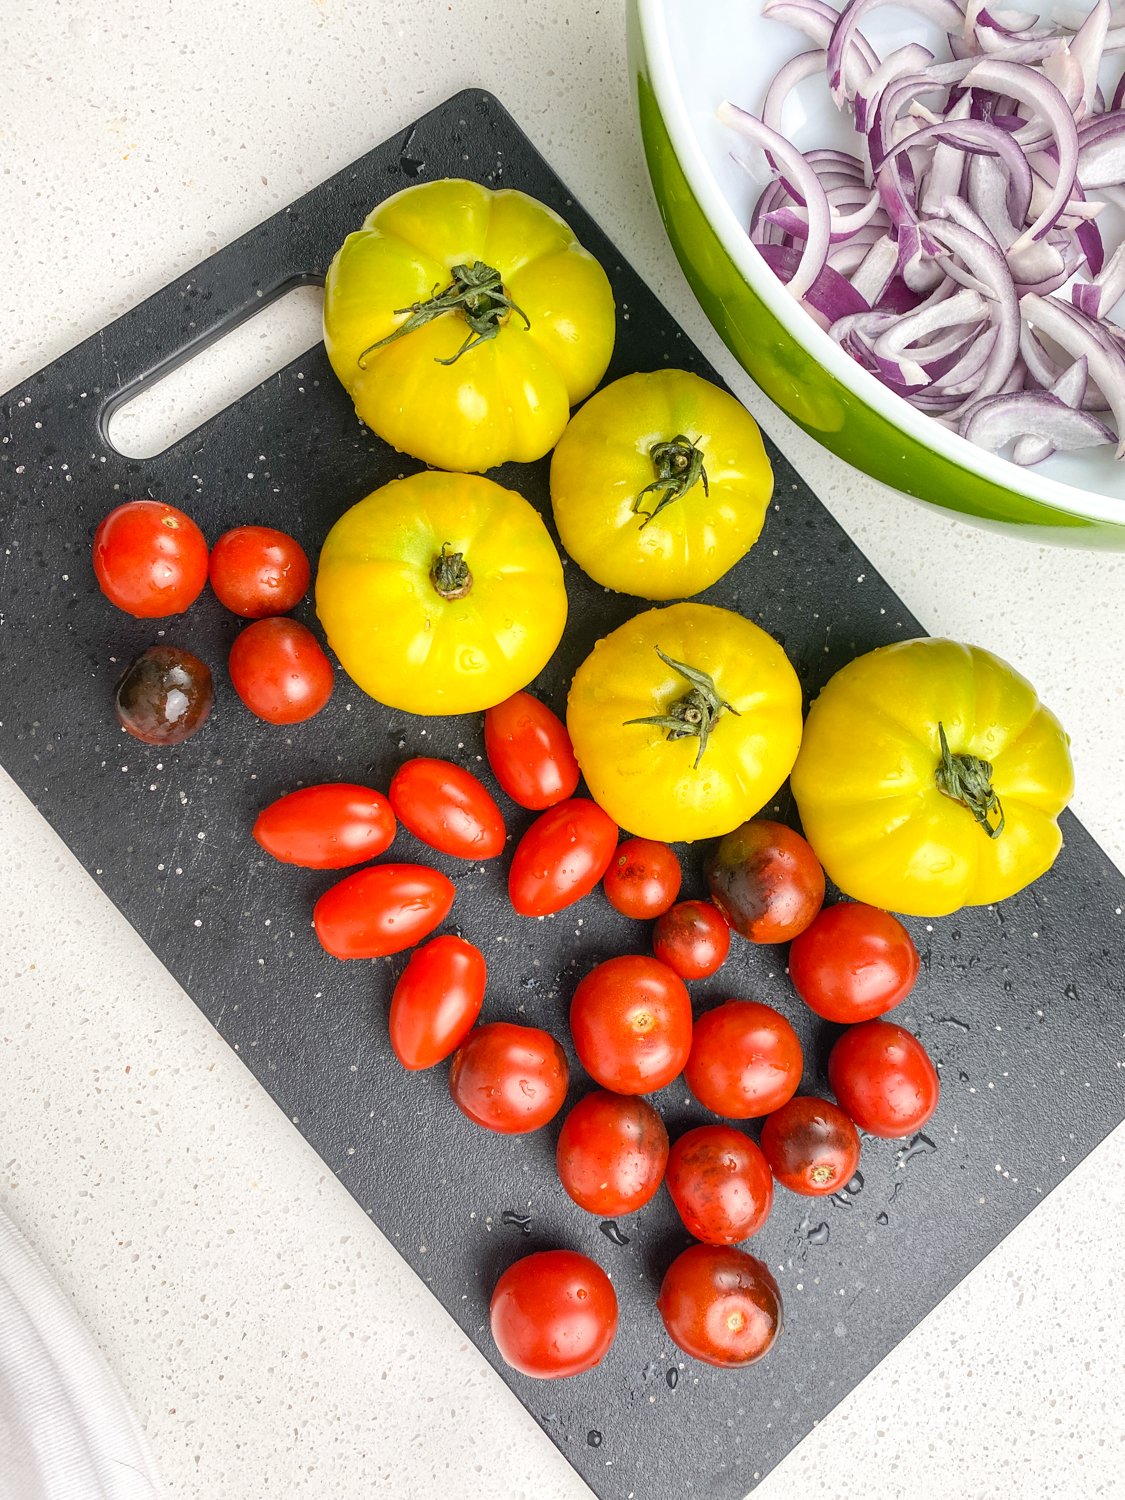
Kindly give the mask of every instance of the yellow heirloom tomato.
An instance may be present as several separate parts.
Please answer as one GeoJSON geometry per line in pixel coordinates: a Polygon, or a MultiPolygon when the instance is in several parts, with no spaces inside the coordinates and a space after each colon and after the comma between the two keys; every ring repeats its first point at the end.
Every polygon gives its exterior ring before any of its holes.
{"type": "Polygon", "coordinates": [[[359,418],[394,447],[439,468],[478,472],[510,460],[533,461],[548,452],[563,432],[571,407],[591,393],[606,370],[614,344],[614,299],[605,273],[556,212],[517,190],[493,191],[469,181],[442,180],[409,187],[375,207],[359,230],[349,235],[331,263],[325,285],[324,338],[332,367],[354,401],[359,418]]]}
{"type": "Polygon", "coordinates": [[[546,664],[558,644],[567,616],[567,598],[558,553],[538,512],[521,496],[479,476],[425,472],[385,485],[349,509],[330,530],[320,556],[316,584],[316,609],[331,647],[355,682],[369,695],[392,707],[423,715],[468,713],[492,707],[526,685],[546,664]]]}
{"type": "Polygon", "coordinates": [[[614,590],[659,600],[693,595],[710,586],[740,560],[759,535],[773,488],[773,474],[756,421],[735,398],[707,380],[678,369],[628,375],[595,394],[575,415],[555,449],[550,476],[552,504],[559,533],[566,550],[595,581],[614,590]]]}
{"type": "Polygon", "coordinates": [[[691,841],[725,834],[759,811],[788,776],[801,740],[801,692],[797,677],[781,647],[768,634],[742,616],[714,606],[684,603],[640,613],[600,641],[575,674],[568,699],[567,723],[577,759],[592,796],[617,823],[636,835],[664,841],[691,841]]]}
{"type": "Polygon", "coordinates": [[[922,639],[882,647],[855,660],[835,674],[812,706],[791,783],[806,835],[830,876],[847,895],[867,903],[911,915],[940,917],[963,906],[1000,902],[1049,869],[1063,843],[1056,819],[1074,792],[1068,736],[1028,682],[1003,661],[985,650],[943,639],[922,639]]]}

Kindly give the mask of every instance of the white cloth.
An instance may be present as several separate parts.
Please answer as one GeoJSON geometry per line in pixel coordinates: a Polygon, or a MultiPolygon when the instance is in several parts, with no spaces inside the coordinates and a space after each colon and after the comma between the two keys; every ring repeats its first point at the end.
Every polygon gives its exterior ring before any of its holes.
{"type": "Polygon", "coordinates": [[[164,1491],[139,1424],[121,1388],[69,1301],[14,1224],[0,1211],[0,1500],[160,1500],[164,1491]]]}

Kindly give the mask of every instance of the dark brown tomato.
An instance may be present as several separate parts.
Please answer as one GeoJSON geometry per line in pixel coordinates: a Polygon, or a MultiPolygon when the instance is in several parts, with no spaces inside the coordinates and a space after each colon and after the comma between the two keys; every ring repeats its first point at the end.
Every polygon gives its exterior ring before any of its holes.
{"type": "Polygon", "coordinates": [[[767,1116],[762,1125],[761,1148],[777,1181],[792,1191],[807,1196],[822,1196],[834,1193],[845,1187],[855,1175],[860,1159],[861,1144],[855,1125],[842,1109],[823,1099],[807,1096],[796,1096],[778,1110],[767,1116]]]}
{"type": "Polygon", "coordinates": [[[778,943],[792,940],[810,924],[823,904],[825,889],[824,871],[807,841],[785,825],[765,819],[752,819],[725,836],[708,859],[705,871],[711,898],[724,913],[733,929],[756,943],[778,943]]]}

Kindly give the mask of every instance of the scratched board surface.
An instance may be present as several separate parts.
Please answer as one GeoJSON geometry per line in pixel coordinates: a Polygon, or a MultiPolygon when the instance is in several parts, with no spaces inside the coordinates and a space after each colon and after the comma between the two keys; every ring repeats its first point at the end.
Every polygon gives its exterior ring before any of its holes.
{"type": "MultiPolygon", "coordinates": [[[[119,391],[260,304],[282,282],[322,276],[335,247],[379,199],[417,180],[454,174],[528,190],[560,211],[610,272],[619,308],[619,341],[608,378],[669,365],[715,374],[493,98],[470,90],[438,108],[8,394],[0,466],[5,518],[0,636],[0,758],[70,847],[600,1496],[646,1499],[684,1492],[729,1500],[744,1494],[1121,1119],[1125,884],[1078,823],[1065,819],[1066,847],[1053,872],[1005,906],[910,925],[924,959],[920,981],[897,1017],[920,1036],[942,1069],[942,1104],[924,1134],[906,1143],[867,1141],[854,1191],[811,1203],[779,1190],[771,1219],[752,1246],[775,1270],[786,1304],[786,1331],[767,1360],[741,1373],[721,1373],[677,1354],[653,1307],[660,1276],[687,1241],[664,1192],[610,1237],[563,1194],[552,1169],[556,1125],[528,1137],[503,1138],[477,1130],[449,1102],[444,1068],[407,1076],[393,1059],[386,1039],[386,1002],[404,959],[342,964],[321,952],[308,925],[312,901],[335,878],[269,863],[248,838],[258,808],[294,785],[342,777],[383,786],[404,757],[427,752],[461,761],[484,776],[480,717],[420,720],[370,702],[341,673],[329,708],[305,725],[276,730],[253,719],[235,699],[221,667],[238,625],[209,595],[174,622],[136,622],[108,607],[93,583],[88,551],[95,523],[120,499],[147,493],[184,505],[212,539],[232,524],[263,521],[294,532],[313,556],[338,514],[383,481],[419,468],[360,427],[319,346],[158,457],[138,463],[119,456],[103,438],[106,406],[119,391]],[[488,1292],[502,1268],[532,1249],[561,1245],[587,1250],[611,1273],[621,1301],[621,1333],[601,1368],[568,1382],[536,1384],[501,1365],[487,1333],[488,1292]],[[147,748],[118,731],[109,705],[119,671],[162,630],[216,667],[217,707],[204,732],[180,748],[147,748]]],[[[772,446],[777,487],[763,537],[746,559],[703,598],[748,614],[783,642],[810,696],[855,653],[920,632],[914,619],[772,446]]],[[[504,860],[468,868],[436,855],[458,887],[449,926],[481,944],[491,967],[485,1016],[542,1023],[567,1043],[566,1009],[576,980],[600,959],[647,945],[648,932],[614,913],[599,893],[543,923],[517,918],[504,898],[504,860]]],[[[738,941],[720,975],[693,988],[698,1008],[734,995],[765,999],[787,1011],[806,1046],[805,1092],[826,1090],[825,1057],[837,1029],[812,1019],[788,989],[782,952],[738,941]]],[[[571,624],[535,690],[561,710],[571,673],[597,639],[637,610],[638,600],[605,592],[568,564],[571,624]]],[[[495,471],[549,515],[546,461],[495,471]]],[[[707,1118],[679,1084],[656,1097],[673,1133],[707,1118]]],[[[701,894],[700,851],[685,851],[686,894],[701,894]]],[[[390,857],[428,857],[401,830],[390,857]]],[[[518,837],[532,816],[504,802],[511,834],[518,837]]],[[[572,1099],[590,1086],[574,1065],[572,1099]]]]}

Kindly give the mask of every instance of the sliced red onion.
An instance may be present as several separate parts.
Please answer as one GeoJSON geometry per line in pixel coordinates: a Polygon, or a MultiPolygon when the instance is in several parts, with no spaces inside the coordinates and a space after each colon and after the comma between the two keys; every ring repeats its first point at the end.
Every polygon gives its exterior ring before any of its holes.
{"type": "MultiPolygon", "coordinates": [[[[843,317],[871,311],[868,305],[847,279],[826,264],[804,296],[804,301],[827,330],[843,317]]],[[[801,264],[801,254],[796,250],[778,246],[758,246],[759,253],[781,281],[789,285],[801,264]]]]}
{"type": "Polygon", "coordinates": [[[1089,283],[1074,283],[1071,288],[1072,304],[1089,318],[1094,319],[1111,314],[1118,303],[1125,294],[1125,241],[1116,249],[1100,273],[1089,283]]]}
{"type": "MultiPolygon", "coordinates": [[[[830,243],[843,243],[850,239],[855,232],[871,222],[881,209],[879,194],[872,193],[865,204],[849,213],[837,214],[830,205],[830,243]]],[[[783,207],[766,214],[766,219],[797,239],[808,239],[810,212],[808,208],[783,207]]]]}
{"type": "Polygon", "coordinates": [[[1085,190],[1100,190],[1125,184],[1125,111],[1118,110],[1113,113],[1096,117],[1087,124],[1101,128],[1084,130],[1079,137],[1079,149],[1075,172],[1078,181],[1085,190]]]}
{"type": "MultiPolygon", "coordinates": [[[[779,20],[800,30],[819,48],[827,48],[839,16],[838,10],[821,0],[766,0],[761,9],[763,17],[779,20]]],[[[856,31],[846,58],[845,69],[849,89],[854,90],[878,64],[879,60],[873,48],[863,35],[856,31]]]]}
{"type": "Polygon", "coordinates": [[[894,50],[881,62],[855,90],[854,105],[855,128],[862,133],[866,131],[869,112],[874,103],[889,84],[910,73],[915,73],[934,62],[934,54],[926,48],[912,43],[894,50]]]}
{"type": "Polygon", "coordinates": [[[1093,111],[1098,90],[1098,74],[1104,50],[1111,18],[1111,7],[1108,0],[1097,0],[1092,9],[1074,36],[1069,48],[1070,56],[1079,64],[1084,80],[1084,88],[1082,98],[1083,114],[1088,115],[1093,111]]]}
{"type": "Polygon", "coordinates": [[[1107,427],[1089,414],[1075,410],[1047,392],[1019,392],[997,395],[975,405],[962,422],[959,430],[962,436],[988,451],[997,452],[1017,438],[1031,436],[1047,441],[1054,450],[1074,450],[1113,441],[1113,435],[1107,427]]]}
{"type": "Polygon", "coordinates": [[[1015,98],[1027,102],[1050,128],[1058,149],[1059,176],[1048,206],[1020,236],[1012,248],[1016,250],[1043,237],[1063,210],[1070,195],[1070,187],[1077,173],[1078,157],[1078,137],[1074,118],[1058,89],[1047,79],[1026,66],[988,58],[980,63],[965,77],[966,86],[991,88],[1009,93],[1015,98]]]}
{"type": "Polygon", "coordinates": [[[851,283],[858,293],[872,306],[881,299],[898,266],[899,250],[891,235],[886,235],[871,247],[860,266],[851,278],[851,283]]]}
{"type": "Polygon", "coordinates": [[[798,54],[780,69],[771,83],[764,100],[761,116],[763,123],[773,130],[780,130],[784,105],[793,89],[808,78],[824,70],[826,54],[822,49],[798,54]]]}
{"type": "Polygon", "coordinates": [[[1107,402],[1120,439],[1117,452],[1118,459],[1125,451],[1125,360],[1121,349],[1103,329],[1075,309],[1053,299],[1027,294],[1021,300],[1021,312],[1033,331],[1039,329],[1076,359],[1083,356],[1087,357],[1089,375],[1107,402]]]}
{"type": "Polygon", "coordinates": [[[828,200],[818,178],[801,153],[782,136],[752,115],[728,101],[720,105],[718,115],[722,122],[762,149],[793,177],[808,209],[809,219],[808,230],[801,262],[787,285],[791,295],[799,299],[810,289],[825,266],[830,242],[831,221],[828,200]]]}
{"type": "MultiPolygon", "coordinates": [[[[829,87],[838,105],[842,103],[846,93],[843,75],[843,62],[863,16],[893,0],[849,0],[837,19],[827,49],[828,56],[827,63],[829,87]]],[[[959,30],[963,23],[963,13],[954,0],[911,0],[911,8],[926,16],[946,32],[959,30]]]]}

